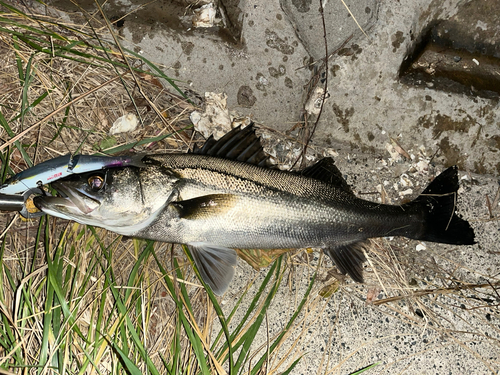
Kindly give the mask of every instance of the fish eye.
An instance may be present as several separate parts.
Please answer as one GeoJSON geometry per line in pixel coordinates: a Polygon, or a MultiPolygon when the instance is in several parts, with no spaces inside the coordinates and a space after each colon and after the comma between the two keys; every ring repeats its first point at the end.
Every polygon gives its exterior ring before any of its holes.
{"type": "Polygon", "coordinates": [[[105,186],[105,182],[103,178],[100,176],[96,175],[91,177],[88,179],[88,184],[91,189],[95,191],[100,191],[105,186]]]}

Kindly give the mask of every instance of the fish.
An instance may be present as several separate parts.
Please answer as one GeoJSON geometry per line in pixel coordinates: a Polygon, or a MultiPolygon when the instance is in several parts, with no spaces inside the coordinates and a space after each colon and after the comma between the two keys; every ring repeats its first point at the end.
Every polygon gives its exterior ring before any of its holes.
{"type": "Polygon", "coordinates": [[[36,207],[49,215],[103,228],[127,236],[187,245],[202,279],[218,296],[224,294],[233,278],[237,261],[236,249],[275,249],[320,248],[328,255],[342,274],[348,274],[356,282],[363,282],[363,264],[366,260],[362,248],[370,238],[394,236],[402,236],[412,239],[458,245],[471,245],[475,243],[475,234],[469,223],[456,213],[457,191],[459,187],[457,166],[450,167],[436,177],[420,195],[412,201],[398,205],[388,205],[357,198],[331,158],[327,157],[300,171],[284,171],[273,166],[263,149],[253,124],[243,128],[237,127],[218,140],[210,136],[202,147],[196,147],[189,153],[175,153],[144,155],[140,161],[143,166],[128,166],[121,168],[106,168],[63,178],[50,184],[58,196],[40,196],[33,198],[36,207]]]}

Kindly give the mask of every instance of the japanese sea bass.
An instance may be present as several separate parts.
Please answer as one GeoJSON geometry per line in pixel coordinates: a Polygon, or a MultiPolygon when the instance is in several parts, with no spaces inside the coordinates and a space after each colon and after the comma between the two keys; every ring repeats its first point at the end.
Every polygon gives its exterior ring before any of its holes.
{"type": "Polygon", "coordinates": [[[36,206],[45,213],[62,218],[104,228],[122,235],[188,245],[201,276],[217,295],[221,295],[226,291],[233,276],[237,258],[235,249],[281,249],[311,247],[323,248],[344,275],[348,273],[355,281],[362,282],[362,265],[365,259],[358,245],[368,238],[390,236],[403,236],[414,239],[460,245],[474,244],[474,233],[468,222],[456,216],[455,209],[458,178],[456,166],[442,172],[414,201],[401,205],[386,205],[363,200],[355,196],[330,158],[326,158],[299,172],[288,172],[266,167],[266,156],[252,125],[243,129],[236,128],[217,141],[210,137],[203,147],[188,154],[168,154],[144,156],[141,160],[145,167],[111,168],[65,178],[51,184],[60,196],[41,196],[34,199],[36,206]]]}

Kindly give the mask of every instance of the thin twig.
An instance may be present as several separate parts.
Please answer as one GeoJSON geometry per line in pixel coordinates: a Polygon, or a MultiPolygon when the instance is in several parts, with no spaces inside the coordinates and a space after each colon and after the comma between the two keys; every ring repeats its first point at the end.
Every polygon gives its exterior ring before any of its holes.
{"type": "Polygon", "coordinates": [[[491,287],[495,290],[495,286],[500,286],[500,282],[498,282],[493,284],[489,283],[479,284],[460,286],[446,288],[424,289],[426,290],[417,291],[408,295],[398,296],[387,298],[373,302],[373,305],[379,305],[404,299],[414,297],[419,297],[431,294],[445,294],[456,291],[467,290],[481,288],[491,287]]]}
{"type": "Polygon", "coordinates": [[[18,215],[15,215],[9,224],[5,229],[0,235],[0,239],[1,239],[5,236],[14,224],[18,217],[18,215]]]}
{"type": "MultiPolygon", "coordinates": [[[[326,25],[324,15],[324,10],[322,0],[319,0],[320,6],[319,10],[320,10],[321,17],[323,30],[323,34],[325,50],[325,55],[324,66],[325,72],[324,89],[323,94],[321,100],[320,108],[312,129],[304,145],[301,153],[295,162],[292,166],[292,169],[300,159],[304,161],[304,157],[307,151],[308,146],[314,134],[322,114],[327,91],[328,87],[328,49],[327,36],[326,25]]],[[[307,116],[306,119],[307,122],[307,116]]]]}
{"type": "Polygon", "coordinates": [[[347,5],[344,1],[345,0],[341,0],[341,1],[353,19],[358,27],[367,38],[369,39],[368,35],[365,32],[358,22],[356,18],[351,11],[347,5]]]}

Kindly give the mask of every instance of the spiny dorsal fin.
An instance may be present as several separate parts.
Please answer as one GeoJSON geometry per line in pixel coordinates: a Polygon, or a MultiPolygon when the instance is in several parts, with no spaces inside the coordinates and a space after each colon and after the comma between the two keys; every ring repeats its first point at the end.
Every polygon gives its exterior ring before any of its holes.
{"type": "Polygon", "coordinates": [[[364,242],[357,242],[352,244],[331,248],[323,249],[325,251],[342,274],[348,274],[355,282],[363,283],[363,264],[366,260],[363,251],[363,247],[367,244],[364,242]]]}
{"type": "Polygon", "coordinates": [[[190,250],[197,268],[204,282],[209,285],[215,294],[221,296],[227,290],[235,272],[235,267],[237,264],[237,255],[235,250],[228,248],[216,245],[198,242],[193,243],[189,243],[188,246],[190,250]]]}
{"type": "Polygon", "coordinates": [[[327,157],[320,160],[316,163],[302,170],[300,174],[304,176],[322,181],[332,185],[343,190],[348,193],[353,194],[352,190],[343,177],[340,171],[336,166],[332,158],[331,157],[327,157]]]}
{"type": "Polygon", "coordinates": [[[242,129],[241,126],[235,128],[216,141],[213,136],[209,137],[202,147],[194,147],[192,153],[200,155],[206,155],[215,156],[231,160],[235,160],[261,166],[266,166],[269,156],[264,152],[259,138],[255,133],[255,128],[253,123],[242,129]]]}
{"type": "Polygon", "coordinates": [[[206,154],[206,150],[213,146],[217,141],[214,138],[212,134],[205,142],[202,147],[200,147],[196,144],[195,143],[192,152],[192,153],[197,154],[206,154]]]}

